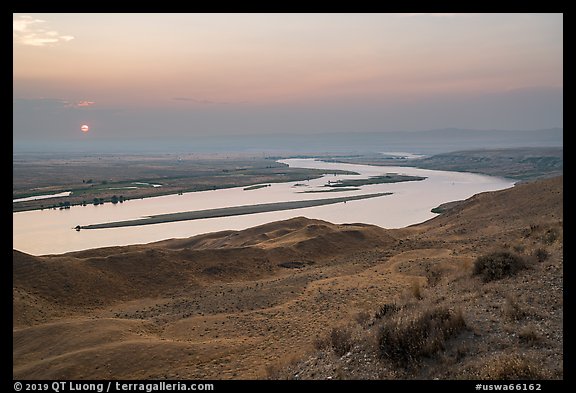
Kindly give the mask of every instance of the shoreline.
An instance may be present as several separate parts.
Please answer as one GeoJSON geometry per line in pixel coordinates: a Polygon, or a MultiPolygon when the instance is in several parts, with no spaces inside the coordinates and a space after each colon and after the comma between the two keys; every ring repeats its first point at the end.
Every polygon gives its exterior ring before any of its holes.
{"type": "Polygon", "coordinates": [[[378,193],[354,196],[322,199],[298,201],[281,202],[220,208],[155,215],[140,219],[113,222],[97,224],[79,225],[75,228],[76,230],[89,229],[100,229],[147,225],[172,222],[224,217],[288,210],[320,206],[338,203],[345,203],[349,201],[359,200],[391,195],[390,191],[383,193],[378,193]]]}
{"type": "MultiPolygon", "coordinates": [[[[197,185],[193,188],[177,187],[143,187],[138,190],[152,190],[152,193],[144,192],[146,193],[135,195],[123,195],[123,201],[137,200],[146,199],[164,196],[179,195],[185,193],[189,193],[220,190],[240,187],[247,188],[253,187],[260,184],[248,183],[244,184],[207,185],[203,184],[197,185]]],[[[63,202],[63,198],[76,198],[75,190],[71,190],[72,194],[67,196],[33,200],[25,202],[13,202],[13,208],[12,213],[17,213],[30,211],[55,210],[61,208],[60,202],[63,202]],[[45,201],[52,202],[52,205],[43,207],[20,205],[29,202],[45,201]]],[[[296,181],[304,181],[317,179],[329,174],[337,173],[341,174],[350,175],[359,174],[348,171],[331,171],[327,170],[324,174],[320,174],[310,177],[308,176],[301,178],[297,176],[287,179],[271,179],[266,182],[268,184],[275,184],[296,181]]],[[[72,202],[68,201],[71,207],[81,207],[87,205],[92,205],[94,197],[90,196],[83,200],[85,204],[80,201],[72,202]]],[[[110,200],[112,192],[102,198],[105,204],[114,203],[110,200]]],[[[153,181],[158,182],[162,180],[157,179],[153,181]]],[[[244,190],[249,191],[254,189],[244,190]]]]}

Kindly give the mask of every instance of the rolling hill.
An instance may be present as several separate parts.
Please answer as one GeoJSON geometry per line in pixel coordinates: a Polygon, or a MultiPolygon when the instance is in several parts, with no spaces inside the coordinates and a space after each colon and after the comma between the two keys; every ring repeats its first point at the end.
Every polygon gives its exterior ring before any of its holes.
{"type": "Polygon", "coordinates": [[[364,224],[338,225],[302,217],[238,231],[227,231],[142,245],[112,247],[38,257],[13,250],[13,377],[17,379],[258,379],[360,379],[364,378],[447,379],[563,378],[563,178],[554,178],[519,184],[511,189],[474,195],[427,222],[394,231],[364,224]],[[412,331],[400,321],[425,321],[439,315],[446,321],[457,314],[460,322],[423,354],[402,362],[385,356],[382,338],[387,327],[396,322],[397,335],[412,331]],[[524,261],[526,267],[515,274],[488,283],[473,273],[476,259],[495,251],[516,255],[524,261]]]}

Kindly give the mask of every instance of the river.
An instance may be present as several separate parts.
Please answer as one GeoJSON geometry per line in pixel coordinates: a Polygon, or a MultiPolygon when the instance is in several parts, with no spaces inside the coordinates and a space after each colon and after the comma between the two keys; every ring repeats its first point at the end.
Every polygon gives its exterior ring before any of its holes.
{"type": "Polygon", "coordinates": [[[313,159],[288,159],[280,161],[292,167],[326,169],[340,169],[359,173],[359,175],[329,175],[303,182],[274,183],[269,187],[246,190],[242,187],[164,196],[127,201],[121,204],[74,206],[69,209],[57,210],[48,209],[13,213],[13,248],[34,255],[56,254],[100,247],[146,243],[172,238],[184,238],[200,234],[224,230],[239,230],[266,223],[301,216],[338,223],[364,223],[373,224],[386,228],[399,228],[424,221],[436,216],[429,210],[445,202],[464,199],[481,192],[499,190],[513,186],[514,180],[469,173],[428,170],[410,167],[387,167],[325,162],[313,159]],[[213,218],[139,226],[75,231],[76,226],[135,219],[152,215],[266,203],[319,199],[376,193],[391,191],[391,195],[323,206],[229,217],[213,218]],[[323,193],[304,193],[303,191],[324,190],[327,182],[348,179],[357,179],[387,174],[394,173],[417,176],[425,176],[426,180],[360,186],[358,190],[323,193]]]}

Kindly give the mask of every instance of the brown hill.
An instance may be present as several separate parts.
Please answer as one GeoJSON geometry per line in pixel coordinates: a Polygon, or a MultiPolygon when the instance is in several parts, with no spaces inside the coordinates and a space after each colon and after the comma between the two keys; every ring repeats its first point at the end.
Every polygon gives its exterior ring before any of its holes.
{"type": "Polygon", "coordinates": [[[465,233],[478,237],[490,236],[493,232],[512,231],[519,229],[524,225],[530,223],[532,216],[534,224],[547,225],[562,222],[563,214],[563,177],[556,177],[535,182],[520,183],[509,189],[501,192],[486,192],[474,195],[456,207],[425,223],[418,225],[422,230],[432,231],[431,235],[459,233],[465,233]]]}
{"type": "Polygon", "coordinates": [[[272,378],[303,379],[414,379],[562,379],[563,370],[563,177],[518,184],[511,189],[478,194],[458,204],[444,213],[426,222],[391,232],[399,239],[401,245],[387,262],[400,277],[413,276],[413,286],[400,296],[382,300],[379,307],[361,310],[354,320],[339,324],[328,335],[320,336],[315,349],[301,360],[285,363],[271,374],[272,378]],[[513,275],[487,282],[473,274],[479,256],[487,259],[494,274],[504,270],[493,259],[502,254],[518,256],[525,267],[513,275]],[[402,343],[399,353],[392,352],[395,344],[402,343]],[[460,318],[464,327],[455,328],[460,318]],[[440,334],[442,326],[448,327],[440,334]],[[444,315],[439,319],[433,315],[444,315]]]}
{"type": "Polygon", "coordinates": [[[13,283],[18,295],[15,300],[14,320],[16,325],[32,320],[49,320],[50,312],[43,306],[34,311],[39,301],[55,303],[67,311],[91,309],[108,305],[120,300],[124,301],[176,292],[183,286],[198,289],[207,282],[216,281],[244,280],[267,277],[292,266],[320,264],[327,258],[368,248],[393,244],[397,241],[381,228],[364,224],[340,225],[300,217],[280,222],[274,222],[242,231],[226,231],[183,239],[162,241],[143,246],[109,247],[54,256],[35,257],[15,250],[13,254],[13,283]]]}
{"type": "Polygon", "coordinates": [[[338,225],[301,217],[238,231],[228,231],[134,246],[101,248],[53,256],[36,257],[13,251],[14,379],[148,378],[262,378],[267,376],[299,378],[491,377],[479,364],[498,364],[520,347],[528,360],[549,364],[547,377],[562,377],[562,177],[517,185],[509,190],[476,195],[432,220],[405,229],[389,230],[365,224],[338,225]],[[451,310],[460,309],[470,331],[461,334],[444,345],[444,354],[431,357],[430,363],[406,370],[389,364],[377,356],[373,330],[380,322],[374,317],[383,305],[396,302],[415,313],[441,305],[451,310]],[[470,272],[475,258],[497,248],[512,251],[531,261],[530,268],[500,282],[484,283],[470,272]],[[349,322],[352,336],[347,353],[337,355],[332,346],[314,346],[335,327],[349,322]],[[520,333],[531,330],[536,341],[530,348],[519,342],[520,333]],[[455,351],[461,354],[457,366],[446,367],[455,351]],[[509,319],[516,306],[522,318],[509,319]]]}

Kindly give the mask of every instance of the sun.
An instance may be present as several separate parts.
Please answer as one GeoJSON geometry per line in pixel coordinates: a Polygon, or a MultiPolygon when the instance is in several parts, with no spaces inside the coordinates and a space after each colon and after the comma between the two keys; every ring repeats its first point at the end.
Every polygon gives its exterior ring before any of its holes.
{"type": "Polygon", "coordinates": [[[85,133],[87,133],[89,130],[89,126],[87,125],[82,125],[81,127],[81,131],[85,133]]]}

